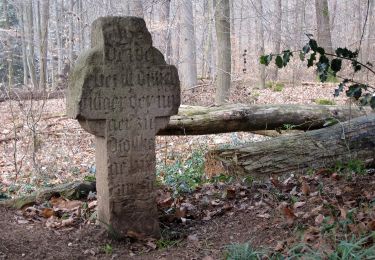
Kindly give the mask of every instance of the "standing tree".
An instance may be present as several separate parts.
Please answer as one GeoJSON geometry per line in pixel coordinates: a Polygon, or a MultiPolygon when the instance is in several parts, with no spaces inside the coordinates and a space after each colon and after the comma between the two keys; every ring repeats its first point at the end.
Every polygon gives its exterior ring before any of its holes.
{"type": "Polygon", "coordinates": [[[162,37],[162,48],[161,48],[164,55],[167,63],[171,63],[171,37],[170,28],[171,30],[170,21],[170,10],[171,0],[166,0],[162,2],[161,1],[160,12],[160,21],[163,27],[161,35],[162,37]]]}
{"type": "Polygon", "coordinates": [[[35,51],[34,50],[34,32],[33,11],[33,1],[31,0],[27,0],[23,9],[25,12],[26,19],[25,20],[25,29],[27,37],[26,36],[27,46],[27,60],[28,70],[32,84],[35,89],[38,89],[38,84],[37,80],[35,67],[34,60],[35,51]]]}
{"type": "Polygon", "coordinates": [[[129,3],[129,11],[131,16],[134,16],[144,18],[144,15],[142,1],[140,0],[130,0],[129,3]]]}
{"type": "Polygon", "coordinates": [[[220,105],[226,102],[229,97],[230,92],[231,78],[231,45],[230,34],[230,5],[229,0],[214,0],[216,9],[215,14],[215,21],[217,41],[217,73],[216,88],[215,103],[220,105]]]}
{"type": "MultiPolygon", "coordinates": [[[[263,56],[265,52],[264,34],[263,17],[263,5],[262,0],[257,0],[256,4],[257,4],[256,8],[257,12],[257,32],[258,52],[258,56],[263,56]]],[[[266,75],[265,72],[265,66],[262,64],[258,64],[259,70],[259,84],[261,88],[265,88],[266,75]]]]}
{"type": "Polygon", "coordinates": [[[41,9],[41,17],[39,18],[41,22],[40,28],[41,32],[40,47],[40,61],[39,63],[40,71],[39,86],[44,90],[46,89],[47,83],[47,63],[48,41],[48,32],[49,10],[49,0],[42,0],[41,9]]]}
{"type": "MultiPolygon", "coordinates": [[[[274,10],[275,15],[275,19],[274,40],[274,53],[280,53],[281,49],[281,40],[282,20],[282,0],[274,0],[275,12],[274,10]]],[[[274,81],[278,80],[278,68],[276,65],[274,71],[272,78],[274,81]]]]}
{"type": "Polygon", "coordinates": [[[195,86],[197,83],[197,72],[196,49],[196,39],[194,29],[194,22],[192,0],[182,0],[180,3],[180,10],[179,8],[180,16],[180,64],[179,68],[182,88],[187,88],[195,86]]]}
{"type": "Polygon", "coordinates": [[[330,20],[329,13],[328,4],[327,0],[315,0],[316,19],[317,25],[317,40],[319,45],[324,48],[326,52],[331,53],[333,52],[332,41],[331,37],[330,24],[330,20]]]}

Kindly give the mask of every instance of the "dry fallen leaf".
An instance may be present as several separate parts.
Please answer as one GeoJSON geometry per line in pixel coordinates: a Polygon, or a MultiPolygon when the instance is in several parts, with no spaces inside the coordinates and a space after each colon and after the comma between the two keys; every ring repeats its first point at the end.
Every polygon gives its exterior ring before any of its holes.
{"type": "Polygon", "coordinates": [[[281,190],[283,189],[284,185],[281,183],[280,182],[276,177],[271,177],[270,180],[273,185],[277,188],[281,190]]]}
{"type": "Polygon", "coordinates": [[[67,219],[65,219],[61,221],[61,225],[65,227],[68,226],[70,226],[74,224],[74,218],[70,217],[67,219]]]}
{"type": "Polygon", "coordinates": [[[302,184],[301,190],[304,195],[307,196],[310,194],[310,187],[306,181],[303,181],[302,184]]]}
{"type": "Polygon", "coordinates": [[[298,202],[294,203],[293,207],[295,208],[293,209],[299,208],[305,205],[307,203],[305,202],[299,201],[301,202],[298,202]]]}
{"type": "Polygon", "coordinates": [[[184,207],[180,207],[176,209],[175,216],[177,218],[185,218],[187,214],[187,209],[184,207]]]}
{"type": "Polygon", "coordinates": [[[44,208],[41,213],[41,215],[45,218],[49,218],[54,215],[54,212],[52,208],[44,208]]]}
{"type": "Polygon", "coordinates": [[[141,233],[136,232],[131,230],[130,230],[128,231],[127,232],[127,236],[131,238],[139,240],[143,240],[145,239],[145,235],[141,233]]]}
{"type": "Polygon", "coordinates": [[[345,208],[339,207],[340,211],[340,215],[341,219],[346,219],[347,215],[347,210],[345,208]]]}
{"type": "Polygon", "coordinates": [[[236,195],[236,191],[235,188],[228,188],[226,191],[226,198],[229,199],[235,199],[236,195]]]}
{"type": "Polygon", "coordinates": [[[152,241],[148,241],[146,244],[147,246],[155,250],[157,247],[157,245],[152,241]]]}
{"type": "Polygon", "coordinates": [[[326,176],[330,174],[330,171],[329,170],[325,168],[320,168],[322,169],[318,169],[315,174],[318,175],[326,176]]]}
{"type": "Polygon", "coordinates": [[[286,219],[288,224],[292,224],[296,218],[296,214],[295,216],[293,209],[286,205],[287,206],[282,207],[282,211],[284,215],[284,216],[286,219]]]}
{"type": "Polygon", "coordinates": [[[370,221],[367,225],[369,231],[375,231],[375,220],[371,220],[373,221],[370,221]]]}
{"type": "Polygon", "coordinates": [[[264,214],[258,214],[257,217],[269,219],[270,218],[270,214],[266,213],[264,214]]]}
{"type": "Polygon", "coordinates": [[[280,252],[283,251],[284,248],[286,244],[286,241],[278,241],[277,244],[274,249],[276,252],[280,252]]]}

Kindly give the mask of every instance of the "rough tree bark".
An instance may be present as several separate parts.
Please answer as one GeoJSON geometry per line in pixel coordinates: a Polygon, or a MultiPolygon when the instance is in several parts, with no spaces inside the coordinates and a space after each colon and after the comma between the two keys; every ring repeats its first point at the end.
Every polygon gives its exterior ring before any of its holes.
{"type": "Polygon", "coordinates": [[[165,57],[167,63],[170,64],[171,62],[171,36],[170,29],[171,31],[170,20],[170,8],[171,2],[170,0],[166,0],[160,3],[160,21],[163,27],[161,34],[162,36],[162,45],[163,43],[161,50],[165,57]]]}
{"type": "Polygon", "coordinates": [[[21,26],[21,32],[22,50],[22,54],[23,74],[23,83],[24,85],[28,85],[29,81],[28,76],[29,74],[27,62],[27,52],[26,47],[27,49],[27,43],[25,35],[26,35],[26,30],[24,5],[26,4],[22,3],[20,5],[20,15],[19,15],[21,23],[20,28],[21,26]]]}
{"type": "Polygon", "coordinates": [[[26,32],[27,38],[26,36],[27,46],[27,58],[28,70],[32,84],[35,89],[38,89],[38,84],[37,80],[36,75],[34,60],[34,56],[35,52],[34,47],[34,32],[33,11],[33,1],[31,0],[27,0],[25,4],[25,9],[24,7],[25,14],[26,20],[25,18],[26,24],[26,32]]]}
{"type": "Polygon", "coordinates": [[[134,16],[144,18],[144,15],[142,1],[140,0],[130,0],[129,3],[129,11],[131,16],[134,16]]]}
{"type": "MultiPolygon", "coordinates": [[[[256,21],[257,29],[257,39],[258,45],[257,43],[258,54],[257,52],[258,57],[263,56],[265,53],[264,33],[263,18],[263,5],[262,0],[257,0],[256,4],[257,14],[257,23],[256,21]]],[[[260,88],[265,88],[266,75],[265,70],[265,65],[261,64],[258,61],[259,75],[259,84],[260,88]]]]}
{"type": "Polygon", "coordinates": [[[74,12],[74,0],[70,0],[69,3],[70,20],[69,23],[69,51],[68,49],[69,57],[69,64],[70,70],[73,66],[74,62],[74,47],[75,43],[74,36],[74,23],[75,19],[74,12]]]}
{"type": "Polygon", "coordinates": [[[41,22],[40,28],[41,32],[40,45],[40,59],[41,59],[39,64],[40,70],[39,86],[44,90],[46,90],[47,82],[47,63],[48,41],[48,31],[49,9],[49,0],[42,0],[41,7],[41,17],[39,18],[41,22]]]}
{"type": "Polygon", "coordinates": [[[195,86],[197,83],[197,73],[196,50],[196,40],[194,29],[194,20],[193,13],[192,0],[181,0],[180,3],[179,13],[180,21],[180,37],[179,35],[180,42],[180,46],[179,50],[180,58],[179,72],[181,83],[182,88],[186,89],[195,86]]]}
{"type": "Polygon", "coordinates": [[[317,25],[317,38],[318,44],[324,48],[327,53],[333,53],[331,34],[330,27],[330,20],[329,13],[328,4],[327,0],[315,0],[316,19],[317,25]]]}
{"type": "MultiPolygon", "coordinates": [[[[274,49],[274,53],[278,54],[279,53],[281,52],[281,44],[282,24],[282,0],[276,0],[274,4],[275,6],[275,24],[274,35],[275,33],[274,42],[275,42],[274,49]]],[[[279,67],[275,66],[272,77],[273,80],[276,81],[278,80],[278,68],[279,67]]]]}
{"type": "Polygon", "coordinates": [[[230,92],[231,76],[231,51],[230,28],[230,5],[229,0],[217,0],[215,7],[215,22],[217,41],[217,73],[216,86],[215,103],[220,105],[226,102],[229,97],[230,92]]]}
{"type": "Polygon", "coordinates": [[[356,117],[374,112],[370,109],[361,109],[353,107],[328,106],[318,105],[255,105],[251,106],[239,104],[231,104],[215,107],[183,106],[180,107],[178,115],[172,116],[168,125],[165,129],[159,131],[157,135],[197,135],[222,133],[244,131],[271,130],[284,128],[284,125],[288,125],[297,130],[309,130],[322,128],[328,118],[335,118],[341,122],[356,117]]]}
{"type": "Polygon", "coordinates": [[[226,149],[220,149],[209,152],[208,157],[212,160],[222,162],[229,171],[240,172],[257,176],[268,176],[274,174],[281,174],[295,172],[303,172],[311,168],[316,169],[334,167],[337,162],[347,162],[353,159],[358,159],[371,166],[375,165],[375,114],[364,116],[323,129],[316,130],[300,134],[275,138],[271,140],[249,144],[241,147],[226,149]]]}

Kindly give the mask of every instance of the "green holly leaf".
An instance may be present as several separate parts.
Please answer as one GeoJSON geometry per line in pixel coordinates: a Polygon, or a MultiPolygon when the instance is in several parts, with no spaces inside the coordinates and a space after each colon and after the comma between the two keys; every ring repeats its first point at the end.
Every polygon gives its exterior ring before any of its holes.
{"type": "Polygon", "coordinates": [[[334,97],[338,97],[339,96],[341,92],[343,92],[344,87],[344,83],[341,83],[339,84],[337,89],[335,89],[334,96],[334,97]]]}
{"type": "Polygon", "coordinates": [[[341,70],[342,64],[342,60],[337,58],[335,60],[334,58],[331,62],[331,68],[334,73],[335,73],[341,70]]]}
{"type": "Polygon", "coordinates": [[[282,68],[283,66],[283,60],[281,56],[279,54],[276,58],[275,62],[278,68],[282,68]]]}
{"type": "Polygon", "coordinates": [[[285,50],[287,51],[283,51],[283,66],[285,67],[288,63],[290,61],[290,57],[293,56],[292,52],[289,51],[291,50],[285,50]]]}
{"type": "Polygon", "coordinates": [[[311,39],[310,38],[309,45],[312,51],[316,52],[318,47],[318,45],[316,41],[317,40],[311,39]]]}
{"type": "Polygon", "coordinates": [[[373,95],[370,101],[370,104],[371,108],[375,110],[375,96],[373,95]]]}
{"type": "Polygon", "coordinates": [[[314,61],[316,60],[316,53],[312,53],[310,56],[309,60],[308,58],[308,62],[307,66],[310,67],[314,65],[314,61]]]}
{"type": "Polygon", "coordinates": [[[262,64],[266,66],[268,66],[271,60],[272,60],[272,56],[271,54],[269,55],[264,55],[260,57],[260,64],[262,64]]]}
{"type": "Polygon", "coordinates": [[[350,86],[348,90],[346,91],[346,95],[349,97],[353,97],[357,100],[361,97],[362,93],[362,85],[360,84],[355,84],[351,86],[350,86]]]}
{"type": "Polygon", "coordinates": [[[309,44],[306,44],[302,49],[302,51],[305,53],[303,54],[307,54],[311,49],[309,44]]]}
{"type": "Polygon", "coordinates": [[[322,55],[325,55],[325,49],[321,47],[317,47],[316,52],[317,52],[322,55]]]}

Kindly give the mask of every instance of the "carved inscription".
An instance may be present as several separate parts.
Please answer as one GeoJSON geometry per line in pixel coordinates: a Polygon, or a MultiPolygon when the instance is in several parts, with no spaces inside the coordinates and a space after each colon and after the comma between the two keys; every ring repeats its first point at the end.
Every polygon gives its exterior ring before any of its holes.
{"type": "Polygon", "coordinates": [[[130,231],[158,237],[159,235],[158,217],[155,199],[155,135],[161,127],[165,127],[171,115],[177,114],[180,101],[179,81],[176,68],[165,63],[164,58],[160,52],[152,46],[151,36],[147,29],[143,20],[135,17],[105,17],[97,20],[93,23],[92,36],[92,49],[80,57],[72,73],[72,79],[68,91],[68,114],[73,117],[86,122],[82,125],[88,131],[96,135],[96,162],[98,166],[97,188],[98,192],[98,218],[106,227],[110,226],[124,236],[130,231]]]}

